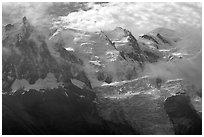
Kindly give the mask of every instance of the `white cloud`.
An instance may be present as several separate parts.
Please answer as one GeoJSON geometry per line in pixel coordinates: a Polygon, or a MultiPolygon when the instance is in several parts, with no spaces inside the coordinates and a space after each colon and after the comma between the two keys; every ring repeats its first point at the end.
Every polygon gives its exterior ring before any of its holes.
{"type": "Polygon", "coordinates": [[[92,3],[88,6],[93,7],[91,10],[85,11],[72,12],[67,16],[60,17],[60,22],[65,26],[78,29],[90,31],[104,30],[108,30],[113,29],[118,26],[123,27],[131,31],[134,35],[138,36],[139,34],[144,33],[158,27],[177,28],[184,25],[193,26],[197,28],[201,28],[201,14],[202,8],[200,3],[143,3],[110,3],[105,6],[97,5],[92,3]]]}

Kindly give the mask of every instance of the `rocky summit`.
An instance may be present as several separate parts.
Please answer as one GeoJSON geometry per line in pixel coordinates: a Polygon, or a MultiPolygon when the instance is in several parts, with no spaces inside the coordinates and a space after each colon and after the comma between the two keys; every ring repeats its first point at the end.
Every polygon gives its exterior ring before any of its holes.
{"type": "Polygon", "coordinates": [[[202,54],[201,52],[195,55],[191,55],[179,49],[178,45],[183,39],[182,35],[173,30],[163,28],[159,28],[145,34],[141,34],[137,39],[129,30],[120,27],[107,31],[90,32],[71,28],[54,28],[41,27],[33,25],[25,16],[22,21],[14,24],[10,24],[3,26],[2,31],[2,114],[2,133],[5,135],[20,135],[25,134],[34,135],[53,135],[62,134],[66,135],[87,134],[103,135],[140,134],[144,135],[167,134],[202,134],[202,93],[200,89],[186,81],[185,77],[180,79],[172,77],[172,79],[153,74],[146,75],[147,67],[162,62],[171,64],[177,61],[189,60],[193,57],[194,60],[202,54]]]}

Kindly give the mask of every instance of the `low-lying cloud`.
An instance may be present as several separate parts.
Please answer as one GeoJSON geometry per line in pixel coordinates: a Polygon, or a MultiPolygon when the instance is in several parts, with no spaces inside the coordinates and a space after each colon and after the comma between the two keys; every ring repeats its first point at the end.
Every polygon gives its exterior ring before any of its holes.
{"type": "MultiPolygon", "coordinates": [[[[173,62],[160,62],[152,64],[146,64],[145,69],[143,73],[146,75],[152,76],[155,77],[159,77],[165,80],[171,79],[175,79],[179,78],[183,79],[193,85],[199,89],[203,88],[202,87],[202,60],[199,60],[202,58],[198,57],[195,62],[191,59],[184,59],[173,62]]],[[[200,54],[199,56],[201,56],[200,54]]]]}
{"type": "Polygon", "coordinates": [[[186,28],[185,26],[179,26],[181,27],[174,31],[179,31],[182,37],[181,36],[181,41],[179,41],[176,45],[176,46],[179,50],[176,52],[186,53],[191,57],[185,58],[185,57],[181,59],[173,60],[169,62],[160,61],[156,63],[150,64],[151,63],[146,64],[145,69],[143,73],[145,75],[149,75],[155,77],[159,77],[165,80],[171,79],[175,79],[179,78],[183,79],[193,85],[198,89],[202,89],[202,31],[197,28],[190,27],[186,28]]]}
{"type": "Polygon", "coordinates": [[[47,22],[48,24],[48,20],[47,9],[53,4],[51,3],[31,3],[33,2],[27,3],[20,2],[18,3],[3,3],[2,6],[2,21],[3,25],[16,23],[21,21],[24,16],[26,16],[29,21],[32,22],[33,25],[38,24],[42,24],[42,22],[47,22]]]}

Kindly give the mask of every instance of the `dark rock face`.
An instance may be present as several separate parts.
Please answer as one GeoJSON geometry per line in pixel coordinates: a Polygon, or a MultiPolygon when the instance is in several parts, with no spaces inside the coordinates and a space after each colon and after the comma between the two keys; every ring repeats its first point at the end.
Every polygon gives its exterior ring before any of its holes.
{"type": "Polygon", "coordinates": [[[148,61],[148,62],[152,63],[157,62],[160,58],[161,57],[153,53],[148,51],[144,51],[144,54],[146,54],[148,61]]]}
{"type": "Polygon", "coordinates": [[[145,57],[142,52],[139,46],[137,39],[133,36],[131,32],[127,30],[120,27],[118,27],[112,31],[107,33],[108,36],[110,41],[113,41],[115,49],[119,51],[122,57],[127,60],[128,59],[130,59],[137,62],[142,66],[145,60],[145,57]]]}
{"type": "Polygon", "coordinates": [[[105,73],[100,71],[96,73],[97,78],[99,81],[103,81],[107,83],[111,83],[112,82],[112,78],[111,75],[107,74],[103,74],[105,73]]]}
{"type": "Polygon", "coordinates": [[[21,135],[25,134],[30,135],[55,135],[59,134],[63,135],[90,134],[92,135],[97,134],[138,134],[128,124],[118,123],[106,121],[99,117],[96,110],[93,100],[95,99],[95,95],[93,92],[86,90],[82,90],[74,86],[73,86],[68,89],[60,88],[51,90],[47,90],[43,93],[33,90],[28,91],[30,92],[25,92],[25,94],[10,95],[3,95],[3,116],[2,114],[3,124],[2,133],[5,135],[21,135]]]}
{"type": "Polygon", "coordinates": [[[167,49],[175,46],[175,43],[181,40],[180,36],[181,35],[172,30],[165,28],[156,28],[158,29],[154,29],[154,30],[149,32],[149,33],[141,35],[140,38],[144,39],[142,40],[148,40],[146,41],[151,42],[151,44],[155,46],[155,48],[159,49],[162,48],[167,48],[167,49]]]}
{"type": "Polygon", "coordinates": [[[47,43],[47,38],[39,31],[29,24],[29,22],[24,18],[23,23],[17,24],[13,24],[14,28],[8,30],[7,26],[3,34],[5,36],[3,40],[3,51],[7,51],[8,53],[3,54],[3,92],[7,92],[11,90],[10,88],[15,79],[23,79],[27,80],[31,84],[33,84],[40,78],[44,79],[49,72],[54,74],[58,81],[63,81],[61,82],[69,83],[71,78],[75,78],[80,80],[87,84],[90,89],[91,87],[90,83],[83,70],[79,69],[83,64],[83,62],[73,54],[71,52],[67,51],[62,47],[61,43],[47,43]]]}
{"type": "Polygon", "coordinates": [[[164,104],[164,107],[172,122],[174,127],[175,134],[180,135],[201,135],[202,133],[202,120],[198,113],[195,110],[191,104],[190,101],[189,97],[185,95],[178,95],[176,96],[168,97],[164,104]]]}

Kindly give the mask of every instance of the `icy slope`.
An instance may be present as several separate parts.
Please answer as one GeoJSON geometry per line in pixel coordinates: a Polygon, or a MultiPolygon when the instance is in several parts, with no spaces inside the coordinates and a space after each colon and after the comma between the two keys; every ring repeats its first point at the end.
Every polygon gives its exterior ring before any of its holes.
{"type": "Polygon", "coordinates": [[[201,111],[202,99],[203,98],[199,97],[195,90],[188,86],[188,84],[183,82],[181,79],[163,82],[159,84],[157,83],[157,79],[149,77],[144,77],[129,81],[125,81],[112,84],[108,84],[101,87],[95,88],[97,94],[98,100],[98,109],[99,113],[103,118],[111,121],[120,122],[126,122],[130,124],[134,129],[138,131],[142,134],[201,134],[201,117],[199,113],[201,111]]]}

